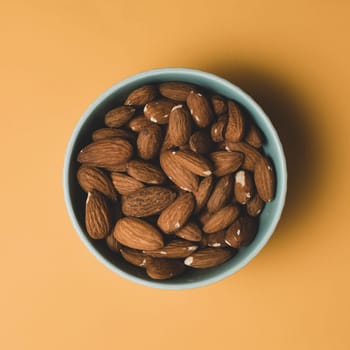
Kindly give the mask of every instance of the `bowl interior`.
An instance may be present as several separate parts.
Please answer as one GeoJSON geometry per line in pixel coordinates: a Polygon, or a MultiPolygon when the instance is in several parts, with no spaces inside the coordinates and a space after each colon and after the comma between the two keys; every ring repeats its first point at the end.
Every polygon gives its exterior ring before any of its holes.
{"type": "Polygon", "coordinates": [[[75,228],[83,241],[96,257],[111,269],[129,279],[149,286],[167,289],[185,289],[208,284],[221,279],[233,273],[242,267],[248,262],[260,251],[272,234],[282,212],[286,193],[286,164],[282,148],[277,134],[271,123],[259,106],[246,94],[231,83],[214,75],[199,71],[184,69],[161,69],[138,74],[126,79],[114,86],[102,95],[92,104],[81,118],[72,135],[66,155],[64,174],[64,183],[65,197],[69,213],[75,228]],[[189,269],[188,273],[174,279],[159,282],[150,279],[143,270],[130,265],[108,249],[104,241],[90,239],[85,229],[84,221],[85,193],[81,190],[76,178],[76,173],[79,166],[76,160],[77,155],[81,148],[91,142],[91,135],[94,130],[103,126],[103,120],[106,112],[120,104],[133,89],[147,83],[155,83],[165,81],[181,81],[193,83],[213,91],[228,98],[235,100],[243,106],[266,136],[266,142],[263,147],[265,154],[272,158],[275,167],[277,182],[276,196],[274,200],[266,205],[260,218],[259,233],[253,242],[247,247],[241,248],[236,256],[226,263],[218,267],[204,270],[189,269]]]}

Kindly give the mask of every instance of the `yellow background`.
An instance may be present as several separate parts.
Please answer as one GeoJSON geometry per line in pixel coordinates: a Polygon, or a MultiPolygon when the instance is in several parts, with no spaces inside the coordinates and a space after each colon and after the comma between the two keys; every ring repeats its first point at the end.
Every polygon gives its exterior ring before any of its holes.
{"type": "Polygon", "coordinates": [[[1,162],[0,223],[0,349],[7,349],[182,349],[350,349],[350,270],[349,158],[350,138],[350,40],[349,1],[204,1],[98,1],[33,1],[4,1],[0,1],[0,158],[1,162]],[[209,287],[181,292],[154,290],[134,284],[115,275],[98,262],[83,245],[74,231],[66,213],[61,184],[63,160],[67,142],[81,114],[100,93],[116,82],[132,74],[152,68],[177,66],[201,69],[216,73],[240,85],[262,105],[279,130],[287,154],[290,178],[287,204],[281,221],[272,239],[256,259],[235,275],[209,287]]]}

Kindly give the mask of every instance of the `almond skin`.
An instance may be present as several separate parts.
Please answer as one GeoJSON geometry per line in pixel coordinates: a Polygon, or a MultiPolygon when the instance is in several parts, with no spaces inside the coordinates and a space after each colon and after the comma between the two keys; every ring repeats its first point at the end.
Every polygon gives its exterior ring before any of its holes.
{"type": "Polygon", "coordinates": [[[146,271],[149,277],[153,278],[151,279],[163,280],[175,277],[183,273],[185,269],[184,263],[180,260],[170,259],[152,259],[147,265],[146,271]]]}
{"type": "Polygon", "coordinates": [[[203,177],[210,176],[212,173],[213,167],[211,163],[204,157],[194,152],[190,151],[183,151],[174,151],[173,153],[177,162],[186,169],[195,174],[203,177]]]}
{"type": "Polygon", "coordinates": [[[211,104],[212,104],[214,111],[217,116],[219,116],[227,112],[227,104],[226,100],[222,97],[218,95],[214,94],[213,93],[210,97],[211,104]]]}
{"type": "Polygon", "coordinates": [[[125,247],[120,248],[120,252],[123,258],[128,262],[136,266],[145,268],[152,259],[140,251],[125,247]]]}
{"type": "Polygon", "coordinates": [[[184,240],[178,239],[176,239],[170,242],[162,248],[156,250],[146,251],[142,251],[146,254],[152,257],[157,258],[184,258],[190,255],[195,251],[198,249],[198,245],[196,245],[191,242],[184,240]]]}
{"type": "Polygon", "coordinates": [[[104,118],[105,124],[109,127],[111,127],[118,128],[124,125],[132,118],[135,113],[136,109],[134,107],[126,106],[121,106],[110,110],[105,116],[105,120],[104,118]]]}
{"type": "Polygon", "coordinates": [[[169,100],[163,99],[157,99],[145,105],[144,110],[144,114],[147,119],[151,122],[159,124],[167,124],[169,121],[169,116],[172,109],[175,105],[175,102],[169,100]]]}
{"type": "Polygon", "coordinates": [[[122,246],[115,238],[113,235],[114,234],[109,234],[105,239],[107,245],[109,249],[116,253],[120,253],[120,250],[122,246]]]}
{"type": "Polygon", "coordinates": [[[206,233],[214,233],[225,229],[226,228],[236,220],[240,212],[240,208],[236,205],[231,204],[222,208],[216,212],[212,215],[210,217],[206,223],[203,227],[203,231],[206,233]]]}
{"type": "Polygon", "coordinates": [[[214,142],[220,142],[224,141],[225,137],[224,137],[228,120],[228,116],[226,115],[221,115],[216,122],[212,124],[211,129],[211,137],[214,142]]]}
{"type": "Polygon", "coordinates": [[[265,204],[263,200],[260,198],[258,193],[255,193],[255,194],[252,199],[251,199],[247,202],[246,207],[247,212],[249,215],[254,217],[259,215],[263,209],[265,204]]]}
{"type": "Polygon", "coordinates": [[[201,240],[202,236],[202,232],[198,225],[193,221],[190,221],[185,225],[178,231],[175,232],[176,236],[192,242],[198,242],[201,240]]]}
{"type": "Polygon", "coordinates": [[[159,213],[170,205],[175,200],[176,196],[175,192],[174,192],[168,188],[157,186],[149,186],[141,189],[128,195],[122,197],[122,211],[126,216],[143,217],[154,215],[159,213]]]}
{"type": "Polygon", "coordinates": [[[259,161],[256,163],[254,171],[254,179],[257,191],[261,199],[266,202],[270,202],[274,198],[276,185],[275,174],[272,164],[266,157],[261,157],[259,161]]]}
{"type": "Polygon", "coordinates": [[[139,115],[137,116],[136,116],[129,121],[128,126],[133,132],[139,133],[143,128],[147,126],[152,125],[152,122],[146,118],[145,117],[144,115],[139,115]]]}
{"type": "Polygon", "coordinates": [[[195,202],[192,193],[186,193],[179,196],[173,203],[163,210],[158,219],[157,222],[158,225],[164,233],[172,233],[180,229],[184,226],[188,219],[191,215],[193,211],[195,202]]]}
{"type": "Polygon", "coordinates": [[[125,102],[124,101],[124,105],[135,106],[143,106],[156,98],[158,93],[157,87],[154,85],[144,85],[132,91],[128,96],[125,102]]]}
{"type": "Polygon", "coordinates": [[[262,134],[258,127],[251,121],[249,124],[249,126],[244,139],[245,142],[256,148],[260,148],[263,144],[264,139],[262,134]]]}
{"type": "Polygon", "coordinates": [[[88,196],[86,201],[85,214],[85,225],[88,233],[91,238],[96,239],[102,239],[106,237],[109,233],[111,229],[111,219],[110,210],[106,199],[100,192],[93,190],[87,194],[88,196]]]}
{"type": "Polygon", "coordinates": [[[161,233],[157,229],[147,222],[143,220],[136,218],[129,217],[125,217],[118,220],[115,226],[113,233],[114,237],[122,244],[130,248],[142,250],[148,250],[157,249],[163,247],[164,245],[163,239],[161,233]]]}
{"type": "Polygon", "coordinates": [[[233,184],[234,184],[233,179],[231,175],[225,175],[225,176],[219,179],[214,188],[207,203],[207,207],[209,212],[211,213],[215,213],[225,205],[228,204],[228,203],[232,196],[233,184]]]}
{"type": "Polygon", "coordinates": [[[133,134],[129,131],[120,129],[112,128],[100,128],[102,129],[95,130],[92,135],[92,137],[93,141],[97,141],[110,138],[121,138],[129,140],[134,140],[134,134],[133,134]]]}
{"type": "Polygon", "coordinates": [[[81,150],[78,156],[78,161],[84,164],[95,167],[107,168],[120,165],[127,162],[131,157],[133,153],[133,149],[131,144],[126,140],[118,138],[111,139],[107,139],[96,141],[88,145],[81,150]]]}
{"type": "Polygon", "coordinates": [[[121,163],[121,164],[110,166],[105,166],[104,169],[109,171],[112,172],[126,172],[127,170],[127,163],[121,163]]]}
{"type": "Polygon", "coordinates": [[[141,182],[132,177],[125,174],[114,172],[111,173],[112,182],[116,190],[122,195],[127,195],[136,191],[144,187],[145,185],[141,182]]]}
{"type": "Polygon", "coordinates": [[[227,230],[225,236],[225,240],[226,244],[232,247],[237,248],[249,245],[255,237],[257,233],[258,227],[258,223],[256,219],[249,216],[242,216],[231,225],[227,230]]]}
{"type": "Polygon", "coordinates": [[[128,163],[127,173],[134,178],[144,183],[151,184],[162,184],[165,180],[165,176],[161,170],[156,166],[150,163],[136,160],[133,160],[128,163]]]}
{"type": "Polygon", "coordinates": [[[85,192],[91,192],[92,190],[96,190],[103,194],[108,198],[113,201],[117,201],[117,194],[110,179],[104,172],[99,169],[92,167],[87,166],[83,164],[79,169],[77,173],[77,178],[80,185],[85,192]]]}
{"type": "Polygon", "coordinates": [[[225,242],[225,237],[226,231],[224,230],[210,234],[207,235],[207,245],[210,247],[216,248],[223,247],[227,247],[227,245],[225,242]]]}
{"type": "Polygon", "coordinates": [[[191,267],[196,268],[209,268],[217,266],[222,264],[234,256],[235,252],[234,250],[226,248],[206,248],[199,250],[191,255],[185,259],[184,264],[191,267]]]}
{"type": "Polygon", "coordinates": [[[173,146],[179,146],[183,145],[187,143],[190,137],[191,133],[191,117],[188,110],[185,106],[180,104],[173,107],[170,113],[169,119],[169,123],[168,127],[167,132],[169,139],[170,144],[173,146]]]}
{"type": "Polygon", "coordinates": [[[161,128],[157,125],[150,125],[152,126],[145,127],[139,132],[137,140],[137,145],[138,153],[139,157],[145,160],[150,160],[156,157],[159,153],[162,141],[162,133],[161,128]]]}
{"type": "Polygon", "coordinates": [[[182,102],[186,101],[187,98],[190,92],[196,90],[195,86],[191,84],[180,82],[164,82],[166,83],[161,83],[159,86],[159,90],[161,94],[163,96],[173,100],[182,102]]]}
{"type": "Polygon", "coordinates": [[[207,130],[203,129],[193,133],[190,138],[189,141],[189,148],[194,152],[201,154],[206,154],[212,151],[214,145],[210,138],[209,132],[207,130]]]}
{"type": "Polygon", "coordinates": [[[198,92],[191,91],[187,98],[187,104],[193,119],[197,126],[201,128],[207,127],[211,122],[213,117],[213,113],[208,101],[206,97],[202,94],[198,92]]]}
{"type": "Polygon", "coordinates": [[[234,193],[234,194],[236,201],[242,204],[246,204],[253,196],[255,193],[254,179],[251,173],[245,170],[240,170],[235,174],[234,193]]]}
{"type": "Polygon", "coordinates": [[[211,194],[214,187],[214,180],[213,176],[210,176],[205,178],[201,181],[199,185],[198,190],[193,193],[195,197],[196,204],[195,209],[195,213],[199,213],[206,204],[211,194]]]}
{"type": "Polygon", "coordinates": [[[219,177],[227,175],[236,171],[242,164],[244,160],[244,155],[240,152],[217,151],[210,154],[209,157],[213,163],[214,169],[214,174],[219,177]]]}
{"type": "Polygon", "coordinates": [[[225,134],[225,139],[230,142],[237,142],[241,141],[244,135],[245,125],[244,117],[243,116],[237,104],[232,101],[228,101],[228,119],[225,134]]]}

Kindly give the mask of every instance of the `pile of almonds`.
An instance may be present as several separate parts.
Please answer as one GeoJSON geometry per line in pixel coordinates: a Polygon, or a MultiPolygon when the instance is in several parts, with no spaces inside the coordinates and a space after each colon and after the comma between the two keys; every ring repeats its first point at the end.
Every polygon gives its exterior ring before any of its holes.
{"type": "Polygon", "coordinates": [[[87,233],[94,239],[104,239],[109,248],[131,264],[144,268],[152,279],[167,279],[183,273],[188,265],[193,268],[210,268],[223,263],[232,258],[240,247],[248,245],[255,237],[258,231],[258,217],[267,202],[273,200],[275,189],[275,176],[272,164],[262,151],[263,134],[237,103],[190,84],[179,82],[165,82],[140,87],[130,93],[123,104],[109,111],[104,117],[106,127],[92,132],[92,142],[80,151],[77,161],[81,163],[77,176],[80,185],[87,194],[85,220],[87,233]]]}

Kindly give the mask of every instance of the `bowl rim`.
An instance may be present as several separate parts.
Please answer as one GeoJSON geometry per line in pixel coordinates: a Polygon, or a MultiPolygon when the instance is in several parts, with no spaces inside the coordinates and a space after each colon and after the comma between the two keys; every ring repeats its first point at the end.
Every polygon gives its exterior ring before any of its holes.
{"type": "Polygon", "coordinates": [[[223,78],[211,73],[195,69],[183,68],[160,68],[145,71],[132,75],[116,83],[97,97],[89,106],[81,116],[73,131],[68,142],[64,159],[63,174],[62,182],[65,202],[69,216],[75,230],[82,241],[91,253],[105,266],[115,273],[133,282],[149,287],[170,290],[182,290],[195,288],[210,285],[234,274],[248,264],[263,248],[267,243],[274,232],[279,221],[285,204],[287,189],[287,170],[286,159],[280,139],[277,132],[272,123],[266,114],[253,98],[233,83],[223,78]],[[149,281],[137,276],[132,275],[122,270],[107,260],[103,255],[98,252],[90,242],[83,231],[75,215],[69,189],[69,174],[70,164],[72,160],[74,145],[82,127],[96,107],[116,91],[138,80],[146,78],[154,78],[169,74],[187,75],[189,77],[198,77],[213,81],[221,85],[230,90],[234,90],[247,104],[257,112],[269,129],[276,144],[276,151],[281,167],[282,171],[278,180],[280,183],[280,199],[268,229],[264,234],[259,243],[250,253],[234,265],[218,273],[214,276],[198,281],[184,283],[176,281],[172,283],[163,284],[162,281],[149,281]]]}

